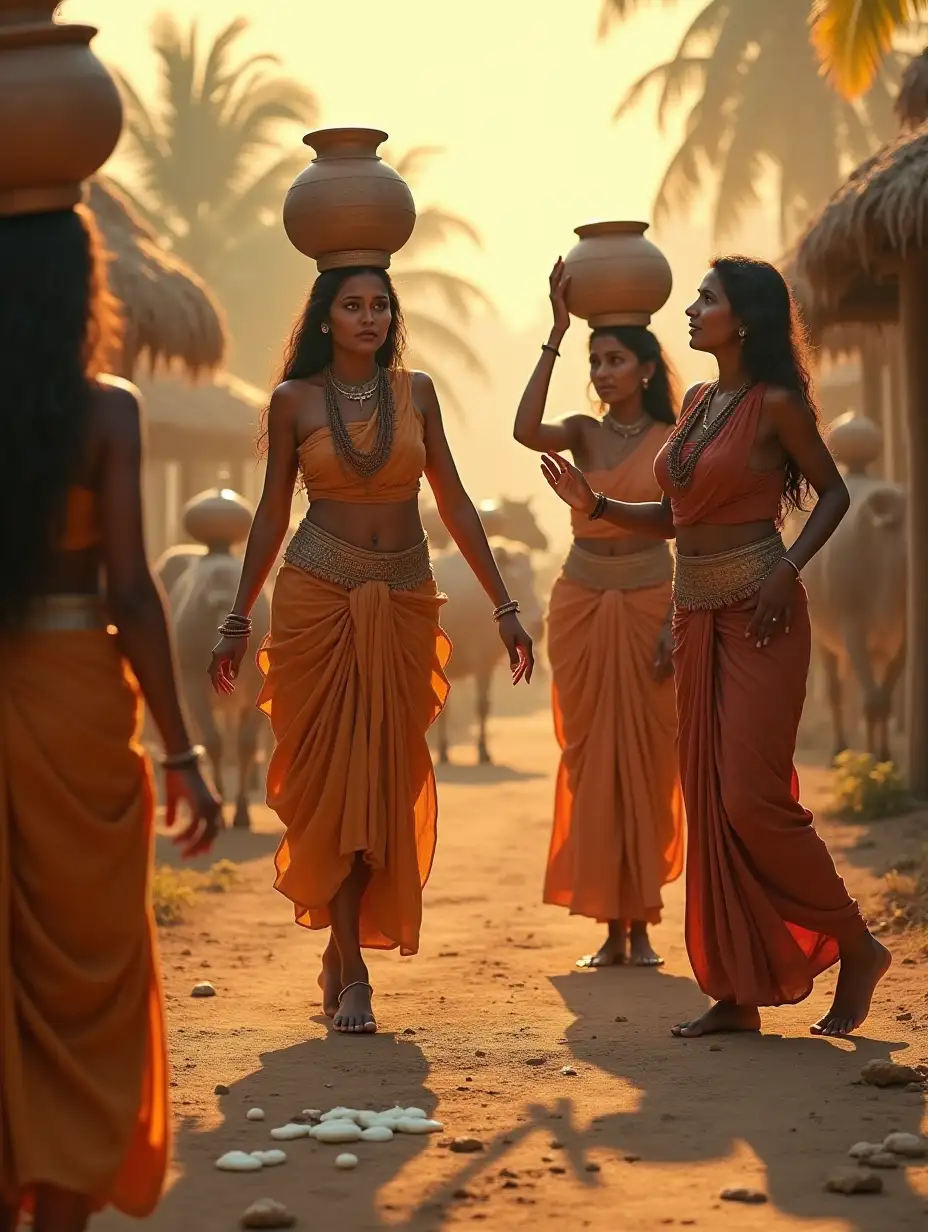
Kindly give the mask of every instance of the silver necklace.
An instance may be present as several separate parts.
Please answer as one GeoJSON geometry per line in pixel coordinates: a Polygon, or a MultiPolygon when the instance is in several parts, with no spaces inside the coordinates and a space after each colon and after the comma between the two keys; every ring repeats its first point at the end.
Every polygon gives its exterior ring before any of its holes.
{"type": "Polygon", "coordinates": [[[365,401],[370,400],[377,392],[380,386],[381,374],[379,370],[371,380],[356,384],[347,384],[340,381],[329,366],[326,370],[326,376],[337,393],[348,400],[358,402],[361,411],[363,412],[365,401]]]}
{"type": "Polygon", "coordinates": [[[610,416],[608,414],[605,418],[606,425],[613,431],[625,439],[630,439],[642,433],[649,425],[651,421],[649,416],[645,415],[640,420],[628,425],[620,423],[610,416]]]}

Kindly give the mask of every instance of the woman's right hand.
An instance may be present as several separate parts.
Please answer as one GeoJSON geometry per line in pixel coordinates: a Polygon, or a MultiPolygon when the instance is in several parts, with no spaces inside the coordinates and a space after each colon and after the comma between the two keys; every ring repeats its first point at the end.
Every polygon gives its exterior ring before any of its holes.
{"type": "Polygon", "coordinates": [[[210,664],[207,670],[215,692],[220,695],[231,695],[234,691],[236,678],[248,647],[248,637],[222,637],[213,650],[210,664]]]}
{"type": "Polygon", "coordinates": [[[585,477],[579,469],[557,453],[547,453],[542,456],[541,466],[542,472],[549,485],[561,499],[573,509],[588,514],[595,508],[596,496],[585,477]]]}
{"type": "Polygon", "coordinates": [[[570,282],[570,276],[566,274],[563,259],[559,257],[553,268],[549,278],[549,295],[552,307],[554,320],[554,332],[560,338],[566,333],[570,325],[570,314],[568,310],[566,297],[570,282]]]}
{"type": "Polygon", "coordinates": [[[180,849],[183,858],[189,859],[209,852],[222,825],[221,801],[215,797],[197,765],[192,765],[182,769],[165,771],[166,814],[165,823],[173,843],[180,849]],[[175,834],[179,807],[186,804],[190,814],[190,823],[175,834]]]}

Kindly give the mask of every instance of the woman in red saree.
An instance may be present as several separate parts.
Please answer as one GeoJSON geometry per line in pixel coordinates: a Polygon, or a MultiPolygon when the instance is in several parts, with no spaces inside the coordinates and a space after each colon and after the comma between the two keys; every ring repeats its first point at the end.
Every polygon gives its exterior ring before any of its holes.
{"type": "Polygon", "coordinates": [[[796,1003],[808,997],[816,976],[839,960],[841,967],[832,1008],[812,1029],[815,1034],[844,1035],[858,1027],[868,1015],[873,991],[891,963],[890,954],[869,932],[801,802],[793,758],[812,644],[801,570],[833,533],[848,508],[847,490],[819,432],[796,312],[787,285],[767,263],[737,257],[716,260],[688,311],[692,348],[712,354],[718,363],[718,381],[689,390],[679,425],[654,464],[664,497],[658,502],[630,505],[594,493],[582,475],[557,455],[542,461],[547,481],[569,505],[620,526],[676,540],[674,646],[681,779],[688,822],[686,933],[688,952],[699,986],[716,1002],[703,1016],[672,1028],[677,1036],[760,1029],[759,1007],[796,1003]],[[777,529],[789,508],[802,507],[810,487],[818,498],[801,534],[787,553],[777,529]]]}

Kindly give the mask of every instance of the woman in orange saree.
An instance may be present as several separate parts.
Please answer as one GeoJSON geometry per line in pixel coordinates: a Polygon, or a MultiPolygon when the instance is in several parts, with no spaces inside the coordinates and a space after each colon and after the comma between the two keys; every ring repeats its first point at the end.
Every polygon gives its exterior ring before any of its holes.
{"type": "Polygon", "coordinates": [[[331,930],[319,979],[325,1013],[341,1033],[373,1033],[376,1027],[364,947],[418,951],[422,901],[436,843],[437,797],[426,732],[448,695],[444,667],[452,650],[438,620],[444,598],[436,588],[418,506],[421,477],[428,477],[439,512],[491,601],[516,682],[532,677],[532,643],[518,620],[518,603],[508,595],[477,514],[457,475],[431,378],[402,367],[403,321],[394,288],[383,268],[348,266],[321,273],[294,332],[281,383],[272,396],[267,418],[268,461],[265,485],[246,549],[239,592],[209,669],[217,691],[230,691],[249,636],[249,613],[284,540],[298,472],[311,505],[288,547],[274,586],[270,635],[258,654],[265,681],[258,703],[270,719],[276,743],[268,774],[268,801],[286,827],[276,858],[276,888],[293,903],[296,922],[307,929],[331,930]]]}
{"type": "MultiPolygon", "coordinates": [[[[553,822],[543,900],[607,925],[609,931],[599,951],[580,959],[579,966],[600,967],[626,962],[639,966],[658,966],[663,962],[651,946],[648,928],[661,922],[663,887],[681,875],[683,861],[683,820],[675,748],[676,715],[670,665],[671,557],[667,545],[573,511],[574,542],[551,596],[548,617],[548,648],[553,677],[553,715],[561,755],[556,784],[553,822]]],[[[667,440],[675,424],[673,381],[658,340],[644,327],[620,326],[595,329],[589,341],[591,380],[604,408],[604,415],[575,414],[555,423],[542,423],[549,381],[560,345],[570,321],[565,298],[568,280],[559,261],[549,280],[555,324],[520,403],[514,427],[515,438],[529,449],[569,451],[590,481],[616,499],[646,501],[660,495],[653,470],[655,456],[667,440]]]]}
{"type": "Polygon", "coordinates": [[[161,1192],[171,1143],[166,1046],[155,931],[148,894],[154,824],[151,772],[139,740],[143,695],[165,742],[167,813],[172,826],[180,802],[190,805],[194,818],[177,839],[188,856],[208,850],[217,831],[219,806],[201,778],[179,704],[162,601],[148,568],[142,531],[140,410],[137,393],[127,384],[102,375],[104,358],[118,331],[93,221],[78,208],[0,218],[0,369],[3,373],[3,449],[0,455],[0,890],[0,1232],[14,1232],[22,1212],[32,1212],[34,1232],[82,1232],[92,1212],[109,1205],[140,1219],[153,1211],[161,1192]]]}
{"type": "Polygon", "coordinates": [[[681,776],[688,821],[686,932],[688,951],[699,985],[715,1002],[701,1017],[672,1029],[682,1037],[760,1029],[759,1007],[796,1003],[809,996],[816,975],[840,960],[840,971],[832,1007],[811,1029],[815,1034],[844,1035],[859,1027],[868,1014],[874,989],[892,961],[888,952],[870,933],[800,799],[793,759],[812,642],[800,571],[831,535],[848,508],[847,489],[819,433],[797,316],[788,287],[773,266],[739,257],[716,260],[688,311],[692,348],[713,354],[720,370],[717,382],[690,390],[679,426],[655,463],[664,497],[657,503],[632,505],[597,497],[581,474],[557,456],[544,460],[547,481],[569,504],[628,527],[676,539],[674,650],[681,776]],[[786,551],[778,530],[784,511],[801,505],[810,486],[819,497],[797,541],[786,551]]]}

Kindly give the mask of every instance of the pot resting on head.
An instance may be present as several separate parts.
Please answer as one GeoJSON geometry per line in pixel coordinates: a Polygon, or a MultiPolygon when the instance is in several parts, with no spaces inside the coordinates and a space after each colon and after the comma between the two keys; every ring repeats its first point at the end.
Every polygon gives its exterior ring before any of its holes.
{"type": "Polygon", "coordinates": [[[564,260],[565,273],[571,278],[566,299],[571,314],[586,320],[592,328],[613,325],[647,326],[653,316],[668,300],[673,285],[669,263],[659,249],[644,237],[647,223],[628,221],[603,221],[578,227],[575,232],[579,238],[564,260]]]}

